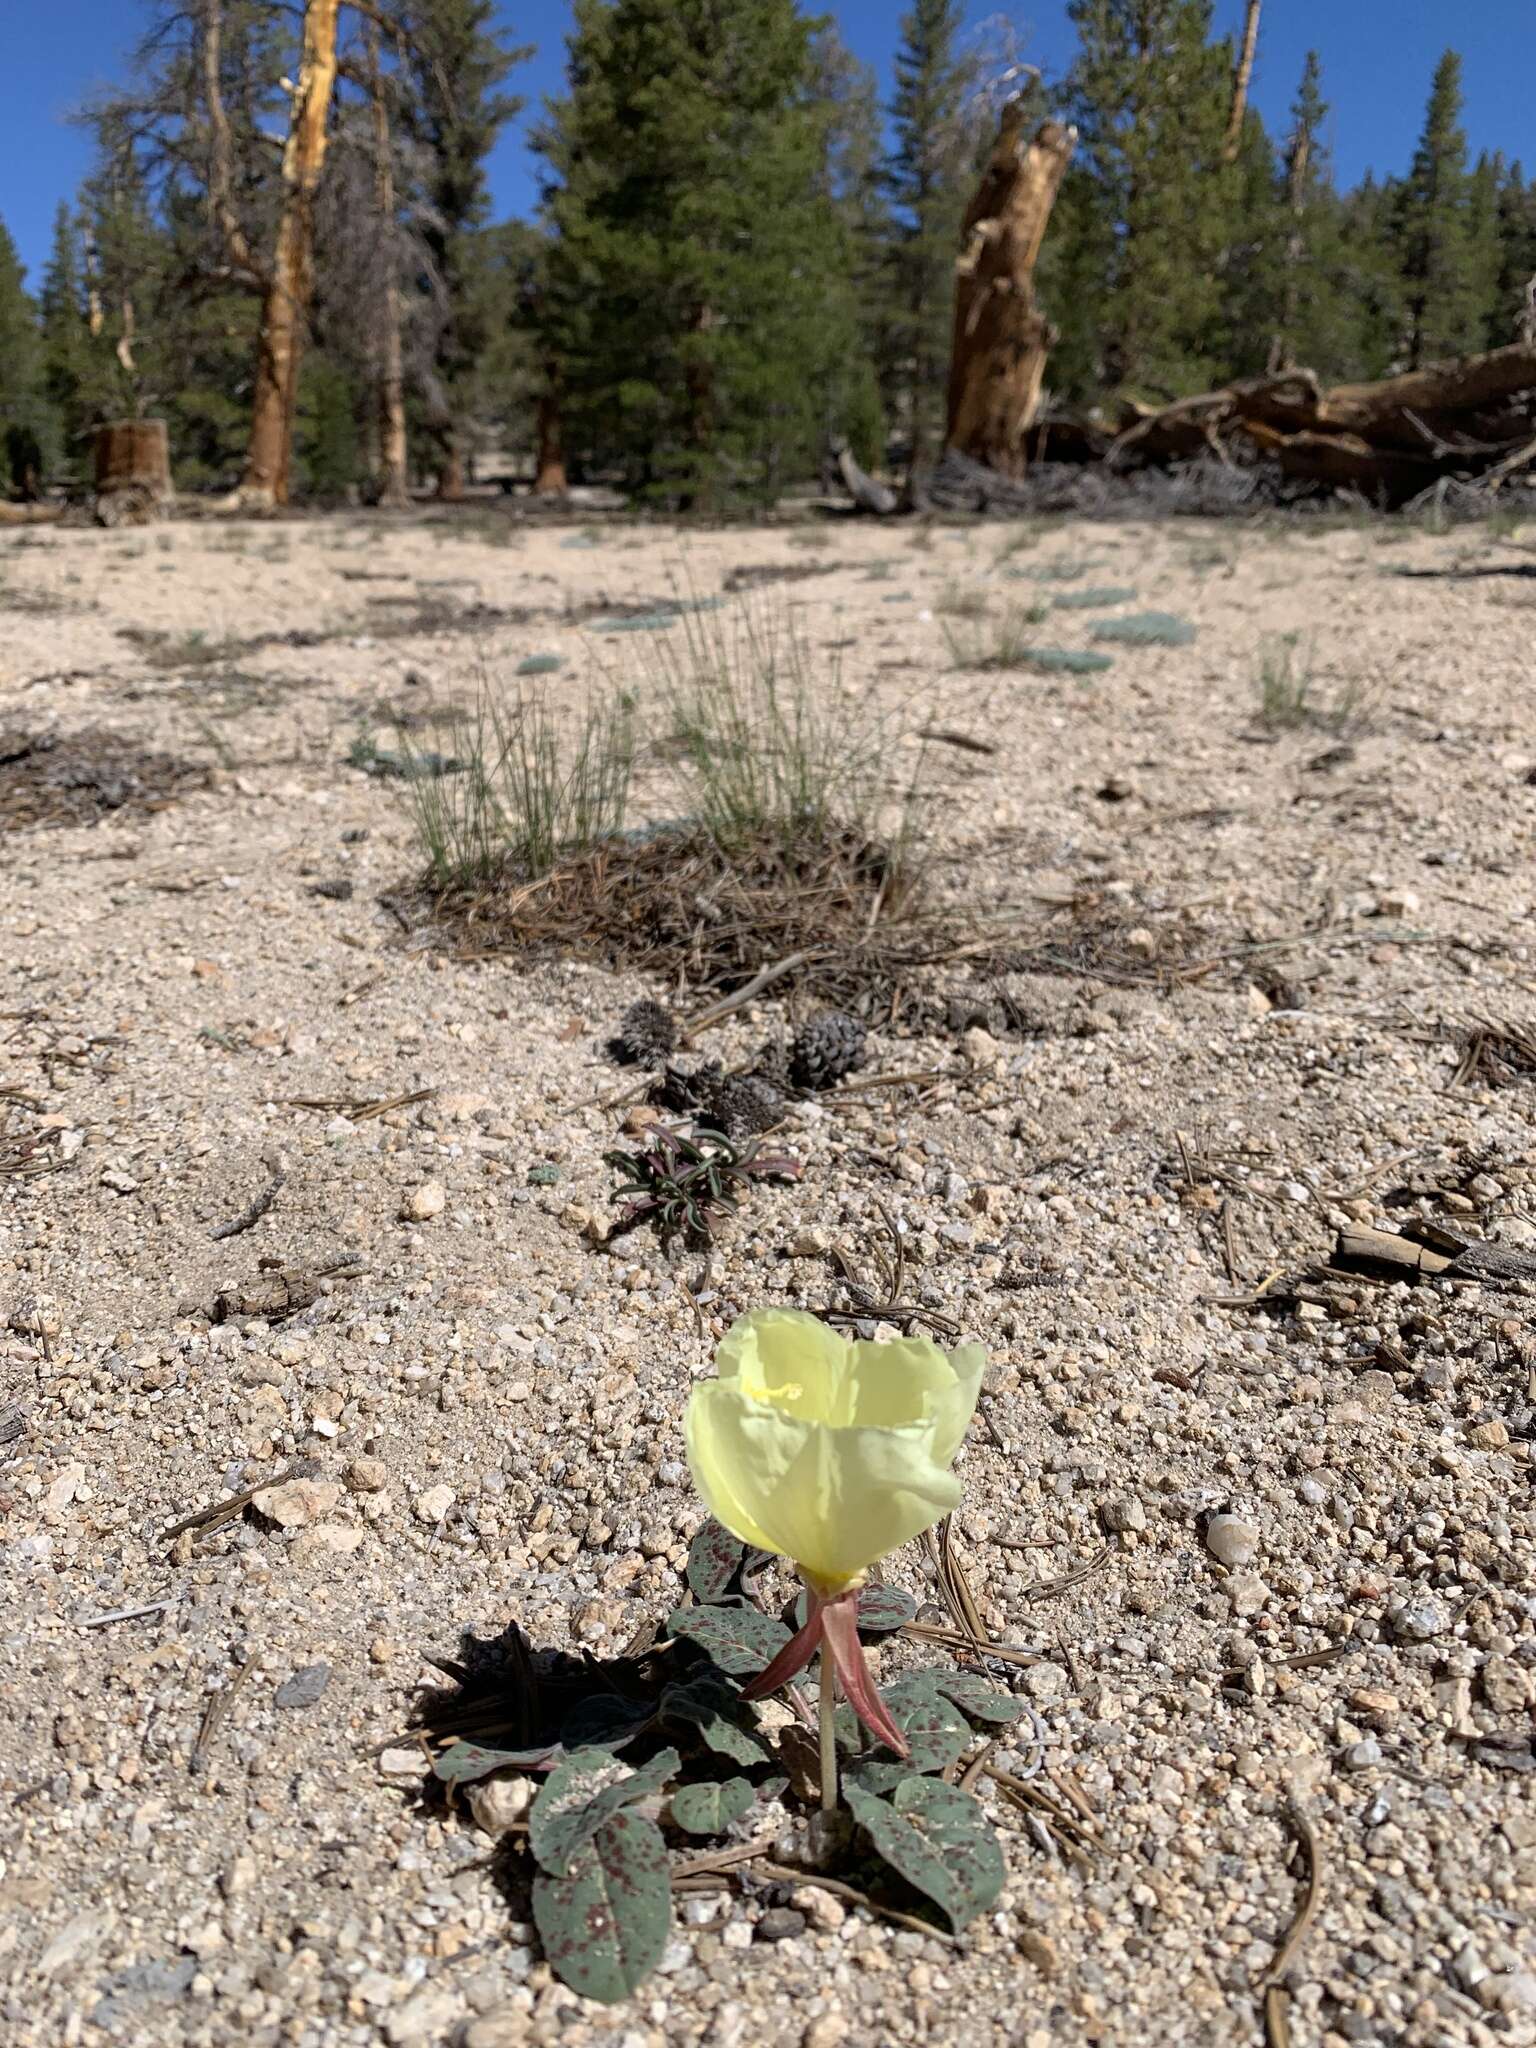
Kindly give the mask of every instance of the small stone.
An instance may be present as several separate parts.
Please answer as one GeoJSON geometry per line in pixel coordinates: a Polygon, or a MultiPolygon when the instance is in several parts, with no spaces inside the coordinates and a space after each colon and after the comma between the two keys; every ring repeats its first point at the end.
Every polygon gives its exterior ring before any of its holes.
{"type": "Polygon", "coordinates": [[[1380,1744],[1373,1739],[1365,1739],[1349,1745],[1343,1753],[1342,1760],[1345,1768],[1351,1771],[1360,1771],[1374,1767],[1381,1762],[1383,1753],[1380,1744]]]}
{"type": "Polygon", "coordinates": [[[979,1071],[994,1068],[1000,1063],[1003,1049],[997,1040],[982,1027],[974,1026],[962,1033],[962,1050],[967,1063],[972,1068],[979,1071]]]}
{"type": "Polygon", "coordinates": [[[252,1504],[260,1515],[285,1529],[301,1529],[319,1520],[334,1509],[342,1497],[342,1487],[334,1482],[311,1479],[295,1479],[275,1486],[261,1489],[252,1497],[252,1504]]]}
{"type": "Polygon", "coordinates": [[[420,1749],[404,1746],[388,1748],[378,1758],[378,1767],[381,1775],[390,1778],[420,1779],[426,1767],[426,1758],[420,1749]]]}
{"type": "Polygon", "coordinates": [[[466,1801],[477,1824],[487,1835],[496,1838],[524,1819],[531,1802],[533,1786],[525,1776],[494,1777],[472,1785],[465,1792],[466,1801]]]}
{"type": "Polygon", "coordinates": [[[323,1521],[298,1533],[293,1548],[293,1555],[300,1560],[321,1555],[351,1556],[362,1544],[365,1532],[360,1526],[323,1521]]]}
{"type": "Polygon", "coordinates": [[[388,1469],[384,1461],[376,1457],[360,1456],[351,1461],[345,1476],[347,1486],[352,1492],[371,1493],[381,1491],[388,1482],[388,1469]]]}
{"type": "Polygon", "coordinates": [[[400,1212],[402,1220],[413,1221],[425,1221],[436,1217],[445,1209],[447,1200],[446,1191],[440,1182],[428,1181],[415,1188],[407,1195],[400,1212]]]}
{"type": "Polygon", "coordinates": [[[824,1255],[829,1248],[830,1238],[824,1230],[816,1227],[806,1227],[797,1232],[790,1244],[790,1255],[797,1258],[809,1258],[824,1255]]]}
{"type": "Polygon", "coordinates": [[[759,1941],[772,1942],[794,1939],[805,1932],[807,1925],[807,1916],[792,1907],[771,1908],[763,1913],[756,1926],[756,1937],[759,1941]]]}
{"type": "Polygon", "coordinates": [[[456,1498],[454,1490],[445,1484],[440,1484],[419,1494],[414,1503],[414,1511],[417,1519],[423,1523],[434,1527],[442,1522],[452,1508],[456,1498]]]}
{"type": "Polygon", "coordinates": [[[1421,899],[1416,891],[1405,887],[1390,887],[1377,893],[1374,907],[1376,916],[1391,919],[1398,919],[1416,914],[1420,910],[1421,899]]]}
{"type": "Polygon", "coordinates": [[[847,1917],[847,1909],[839,1898],[817,1886],[799,1886],[790,1895],[790,1903],[812,1925],[820,1931],[835,1932],[843,1926],[847,1917]]]}
{"type": "Polygon", "coordinates": [[[1513,1713],[1519,1711],[1532,1701],[1532,1677],[1508,1656],[1492,1655],[1486,1659],[1481,1672],[1482,1693],[1487,1706],[1496,1713],[1513,1713]]]}
{"type": "Polygon", "coordinates": [[[801,2037],[801,2048],[841,2048],[848,2035],[848,2023],[840,2013],[833,2012],[817,2017],[807,2025],[801,2037]]]}
{"type": "Polygon", "coordinates": [[[1107,1531],[1114,1533],[1140,1532],[1147,1528],[1146,1508],[1138,1495],[1126,1494],[1105,1502],[1101,1510],[1101,1518],[1107,1531]]]}
{"type": "Polygon", "coordinates": [[[1021,1953],[1047,1978],[1056,1976],[1060,1968],[1060,1956],[1056,1945],[1047,1934],[1036,1928],[1025,1928],[1019,1933],[1018,1944],[1021,1953]]]}
{"type": "Polygon", "coordinates": [[[1243,1567],[1251,1563],[1258,1551],[1260,1541],[1259,1532],[1252,1524],[1233,1514],[1220,1513],[1211,1517],[1206,1530],[1205,1540],[1207,1549],[1219,1562],[1231,1569],[1243,1567]]]}
{"type": "Polygon", "coordinates": [[[1510,1441],[1509,1429],[1502,1420],[1494,1419],[1472,1426],[1467,1433],[1468,1443],[1475,1448],[1485,1450],[1498,1450],[1506,1448],[1510,1441]]]}
{"type": "Polygon", "coordinates": [[[447,2039],[453,2026],[465,2013],[464,2003],[457,1994],[433,1987],[424,1987],[413,1994],[395,2011],[384,2016],[382,2023],[384,2035],[394,2048],[410,2048],[417,2043],[438,2043],[447,2039]]]}
{"type": "Polygon", "coordinates": [[[1359,1688],[1349,1693],[1348,1702],[1351,1713],[1375,1727],[1382,1728],[1390,1725],[1401,1711],[1401,1700],[1392,1693],[1376,1688],[1359,1688]]]}
{"type": "Polygon", "coordinates": [[[1442,1603],[1432,1597],[1417,1601],[1395,1603],[1389,1611],[1389,1620],[1393,1634],[1401,1641],[1429,1641],[1443,1633],[1449,1625],[1449,1616],[1442,1603]]]}
{"type": "Polygon", "coordinates": [[[103,1941],[116,1925],[116,1912],[106,1905],[85,1910],[76,1915],[49,1941],[37,1965],[38,1973],[45,1977],[53,1976],[71,1968],[103,1941]]]}
{"type": "Polygon", "coordinates": [[[274,1703],[278,1708],[293,1709],[304,1709],[312,1706],[319,1700],[329,1682],[330,1668],[326,1662],[318,1662],[295,1672],[277,1688],[274,1694],[274,1703]]]}
{"type": "Polygon", "coordinates": [[[1252,1572],[1233,1572],[1222,1587],[1230,1601],[1234,1615],[1245,1616],[1255,1614],[1262,1610],[1268,1598],[1268,1589],[1262,1578],[1252,1572]]]}

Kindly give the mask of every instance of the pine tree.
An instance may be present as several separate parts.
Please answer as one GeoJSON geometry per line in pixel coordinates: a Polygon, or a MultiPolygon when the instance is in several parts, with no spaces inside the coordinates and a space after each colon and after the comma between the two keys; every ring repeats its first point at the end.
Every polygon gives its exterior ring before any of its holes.
{"type": "Polygon", "coordinates": [[[1404,200],[1400,181],[1377,181],[1368,173],[1359,186],[1345,196],[1340,208],[1340,237],[1345,259],[1341,270],[1344,305],[1352,310],[1351,375],[1368,380],[1383,377],[1405,368],[1407,326],[1406,291],[1401,268],[1401,222],[1404,200]]]}
{"type": "Polygon", "coordinates": [[[827,22],[813,35],[811,96],[824,112],[822,188],[834,212],[843,243],[842,274],[846,284],[852,345],[826,388],[824,432],[828,446],[845,439],[862,466],[874,468],[885,460],[885,422],[879,366],[890,361],[891,344],[886,268],[892,223],[883,192],[880,111],[876,73],[848,50],[833,24],[827,22]]]}
{"type": "Polygon", "coordinates": [[[1492,340],[1495,346],[1508,342],[1530,328],[1529,339],[1536,341],[1536,256],[1536,187],[1528,186],[1519,160],[1509,166],[1500,190],[1498,205],[1499,259],[1492,340]]]}
{"type": "Polygon", "coordinates": [[[1502,153],[1480,152],[1468,181],[1468,218],[1470,289],[1479,319],[1473,339],[1464,345],[1464,351],[1485,349],[1503,338],[1499,288],[1501,267],[1500,194],[1507,174],[1502,153]]]}
{"type": "Polygon", "coordinates": [[[845,242],[824,182],[827,109],[814,95],[813,26],[791,0],[576,0],[568,96],[554,105],[535,142],[551,169],[544,207],[553,238],[541,311],[541,342],[562,379],[568,444],[573,460],[620,465],[629,485],[693,504],[776,490],[816,460],[823,430],[827,389],[854,340],[845,242]]]}
{"type": "Polygon", "coordinates": [[[934,452],[942,431],[954,301],[954,273],[961,224],[970,193],[976,139],[965,117],[976,69],[960,54],[959,41],[964,22],[963,0],[916,0],[900,21],[901,43],[895,57],[895,86],[889,112],[896,142],[885,164],[885,185],[894,213],[890,252],[889,399],[905,421],[914,466],[934,452]]]}
{"type": "Polygon", "coordinates": [[[1292,125],[1285,151],[1283,179],[1285,230],[1278,315],[1270,359],[1271,369],[1307,365],[1325,380],[1346,375],[1353,369],[1355,299],[1346,288],[1341,208],[1334,188],[1324,130],[1329,109],[1322,92],[1320,57],[1315,50],[1308,52],[1292,110],[1292,125]]]}
{"type": "Polygon", "coordinates": [[[1285,228],[1282,187],[1277,177],[1275,154],[1260,114],[1250,106],[1241,121],[1233,160],[1224,167],[1229,221],[1220,269],[1221,319],[1211,343],[1223,377],[1256,375],[1268,368],[1284,286],[1285,228]]]}
{"type": "Polygon", "coordinates": [[[42,484],[46,466],[55,451],[56,425],[47,397],[41,329],[35,304],[25,289],[25,272],[8,231],[0,221],[0,481],[26,498],[36,495],[42,484]]]}
{"type": "Polygon", "coordinates": [[[1079,154],[1092,202],[1073,207],[1085,245],[1077,257],[1078,274],[1099,279],[1097,383],[1160,401],[1209,386],[1222,371],[1210,348],[1220,315],[1219,262],[1231,223],[1229,181],[1220,174],[1221,147],[1230,103],[1231,52],[1210,42],[1211,0],[1071,0],[1068,10],[1081,44],[1069,87],[1069,103],[1080,132],[1079,154]]]}
{"type": "Polygon", "coordinates": [[[89,325],[89,312],[82,268],[78,225],[69,205],[62,201],[56,211],[52,246],[40,296],[45,389],[60,430],[62,468],[75,479],[83,474],[84,436],[93,418],[92,394],[95,381],[95,357],[89,325]]]}
{"type": "Polygon", "coordinates": [[[1408,368],[1469,351],[1478,347],[1486,315],[1479,297],[1478,255],[1474,238],[1466,137],[1460,123],[1462,105],[1460,56],[1447,49],[1436,67],[1422,133],[1403,194],[1399,232],[1406,299],[1408,368]]]}

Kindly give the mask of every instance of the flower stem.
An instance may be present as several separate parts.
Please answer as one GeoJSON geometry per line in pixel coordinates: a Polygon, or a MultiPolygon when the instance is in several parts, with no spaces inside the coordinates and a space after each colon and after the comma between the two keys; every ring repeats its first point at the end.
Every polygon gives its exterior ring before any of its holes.
{"type": "Polygon", "coordinates": [[[839,1799],[835,1720],[837,1684],[836,1666],[827,1645],[823,1643],[820,1656],[820,1681],[818,1727],[820,1754],[822,1810],[829,1815],[837,1811],[839,1799]]]}

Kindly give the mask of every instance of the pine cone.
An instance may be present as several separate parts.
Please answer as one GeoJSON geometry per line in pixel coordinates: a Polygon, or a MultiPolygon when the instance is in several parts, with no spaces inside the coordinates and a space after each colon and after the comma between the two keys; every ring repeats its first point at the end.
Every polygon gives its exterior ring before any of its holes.
{"type": "Polygon", "coordinates": [[[691,1071],[669,1062],[665,1066],[660,1080],[651,1087],[648,1100],[653,1104],[679,1116],[691,1116],[697,1114],[707,1101],[709,1089],[722,1079],[722,1071],[718,1062],[706,1062],[691,1071]]]}
{"type": "Polygon", "coordinates": [[[610,1042],[610,1052],[621,1064],[658,1066],[675,1047],[677,1036],[676,1020],[665,1006],[651,999],[641,999],[630,1006],[621,1017],[617,1033],[610,1042]]]}
{"type": "Polygon", "coordinates": [[[784,1111],[783,1096],[771,1083],[758,1075],[722,1076],[711,1081],[701,1090],[703,1119],[721,1130],[732,1144],[738,1146],[778,1122],[784,1111]]]}
{"type": "Polygon", "coordinates": [[[830,1088],[863,1062],[866,1032],[863,1021],[843,1011],[828,1010],[809,1020],[797,1033],[790,1051],[790,1079],[794,1086],[808,1091],[830,1088]]]}

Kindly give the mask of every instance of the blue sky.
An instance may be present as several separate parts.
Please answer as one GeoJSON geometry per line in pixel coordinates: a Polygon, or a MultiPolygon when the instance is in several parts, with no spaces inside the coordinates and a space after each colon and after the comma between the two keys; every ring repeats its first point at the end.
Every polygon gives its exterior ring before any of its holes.
{"type": "MultiPolygon", "coordinates": [[[[1268,0],[1255,79],[1255,99],[1274,132],[1283,123],[1307,47],[1322,51],[1325,91],[1333,107],[1332,140],[1340,176],[1348,183],[1367,170],[1405,169],[1415,140],[1434,62],[1449,42],[1464,56],[1468,131],[1473,147],[1501,148],[1536,171],[1536,117],[1530,84],[1536,77],[1536,0],[1268,0]]],[[[138,0],[0,0],[0,63],[5,79],[5,119],[0,125],[0,217],[10,229],[36,284],[45,260],[52,217],[59,198],[71,196],[88,162],[88,140],[67,124],[68,109],[120,68],[149,9],[138,0]]],[[[502,10],[515,39],[539,46],[514,82],[534,108],[542,95],[559,89],[569,11],[565,0],[524,0],[502,10]]],[[[821,0],[858,54],[877,66],[885,89],[903,0],[821,0]]],[[[1022,0],[1010,9],[1027,55],[1053,77],[1066,68],[1073,48],[1064,0],[1022,0]]],[[[492,166],[498,211],[526,211],[534,192],[524,118],[502,139],[492,166]]],[[[1242,0],[1216,0],[1218,29],[1233,29],[1242,17],[1242,0]]],[[[970,0],[976,22],[998,11],[990,0],[970,0]]]]}

